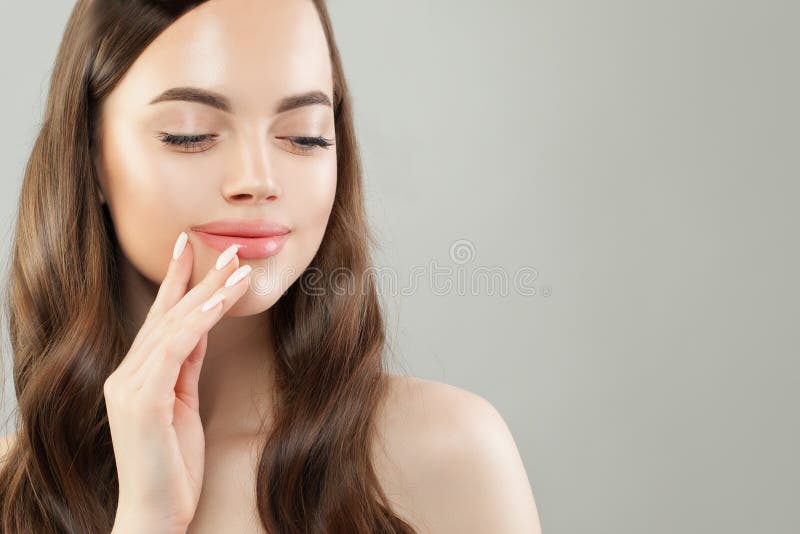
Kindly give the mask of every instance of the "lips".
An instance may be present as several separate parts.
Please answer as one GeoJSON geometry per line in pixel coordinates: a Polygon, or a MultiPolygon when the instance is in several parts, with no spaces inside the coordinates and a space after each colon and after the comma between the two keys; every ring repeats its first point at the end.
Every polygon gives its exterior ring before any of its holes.
{"type": "Polygon", "coordinates": [[[260,220],[253,221],[235,220],[220,220],[190,228],[204,243],[221,252],[234,244],[238,245],[237,255],[243,259],[262,259],[276,255],[283,247],[290,234],[290,229],[283,225],[270,221],[260,220]]]}

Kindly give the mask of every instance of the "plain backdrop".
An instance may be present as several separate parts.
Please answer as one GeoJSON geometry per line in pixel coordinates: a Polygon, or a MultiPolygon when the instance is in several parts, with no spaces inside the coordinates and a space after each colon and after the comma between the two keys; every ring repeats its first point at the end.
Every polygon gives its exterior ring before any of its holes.
{"type": "MultiPolygon", "coordinates": [[[[479,267],[508,275],[527,271],[526,291],[436,289],[424,281],[411,291],[384,291],[394,371],[450,383],[488,398],[508,422],[524,460],[546,534],[800,533],[800,418],[799,310],[800,82],[800,2],[786,0],[670,0],[548,1],[406,0],[402,2],[331,0],[329,5],[354,100],[371,221],[382,244],[375,262],[407,281],[413,269],[439,267],[468,275],[479,267]]],[[[22,173],[39,124],[54,57],[72,2],[0,2],[3,122],[0,132],[0,252],[7,252],[22,173]]],[[[14,407],[9,350],[4,350],[4,422],[14,407]]]]}

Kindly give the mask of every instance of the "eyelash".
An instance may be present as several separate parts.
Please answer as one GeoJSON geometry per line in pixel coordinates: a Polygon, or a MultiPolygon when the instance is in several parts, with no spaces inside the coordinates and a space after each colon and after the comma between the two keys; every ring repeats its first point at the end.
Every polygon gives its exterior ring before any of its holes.
{"type": "MultiPolygon", "coordinates": [[[[164,144],[175,146],[183,146],[187,148],[196,148],[204,141],[218,137],[213,134],[177,135],[164,132],[160,133],[159,138],[164,144]]],[[[319,136],[315,137],[299,136],[301,137],[282,137],[278,139],[288,139],[291,143],[302,151],[307,152],[312,152],[316,147],[327,149],[334,145],[333,140],[319,136]]]]}

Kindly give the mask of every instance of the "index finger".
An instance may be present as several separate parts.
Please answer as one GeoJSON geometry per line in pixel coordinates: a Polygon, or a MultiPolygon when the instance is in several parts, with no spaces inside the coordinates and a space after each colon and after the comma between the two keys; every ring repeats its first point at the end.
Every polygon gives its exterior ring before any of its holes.
{"type": "Polygon", "coordinates": [[[176,304],[186,293],[192,271],[193,255],[193,249],[186,232],[181,232],[176,241],[173,250],[173,255],[169,265],[167,273],[161,285],[148,314],[158,316],[162,315],[176,304]]]}

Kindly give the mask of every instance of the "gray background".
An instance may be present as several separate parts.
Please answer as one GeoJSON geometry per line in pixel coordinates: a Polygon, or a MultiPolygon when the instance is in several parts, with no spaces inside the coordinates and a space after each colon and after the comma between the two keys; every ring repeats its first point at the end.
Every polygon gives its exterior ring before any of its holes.
{"type": "MultiPolygon", "coordinates": [[[[436,292],[427,282],[405,295],[384,287],[396,371],[446,382],[483,395],[503,414],[516,439],[531,480],[545,533],[799,533],[800,467],[798,291],[799,105],[800,4],[795,1],[478,1],[412,0],[393,2],[331,0],[330,8],[355,102],[371,219],[383,245],[376,262],[398,274],[401,288],[415,265],[460,268],[492,267],[512,275],[520,268],[536,269],[533,297],[511,288],[505,297],[489,290],[436,292]],[[463,239],[475,254],[457,265],[450,246],[463,239]]],[[[31,2],[0,2],[0,46],[5,82],[0,89],[6,108],[1,136],[0,235],[5,253],[21,177],[39,121],[52,63],[72,2],[60,1],[42,8],[31,2]]],[[[3,419],[14,406],[7,373],[3,419]]]]}

